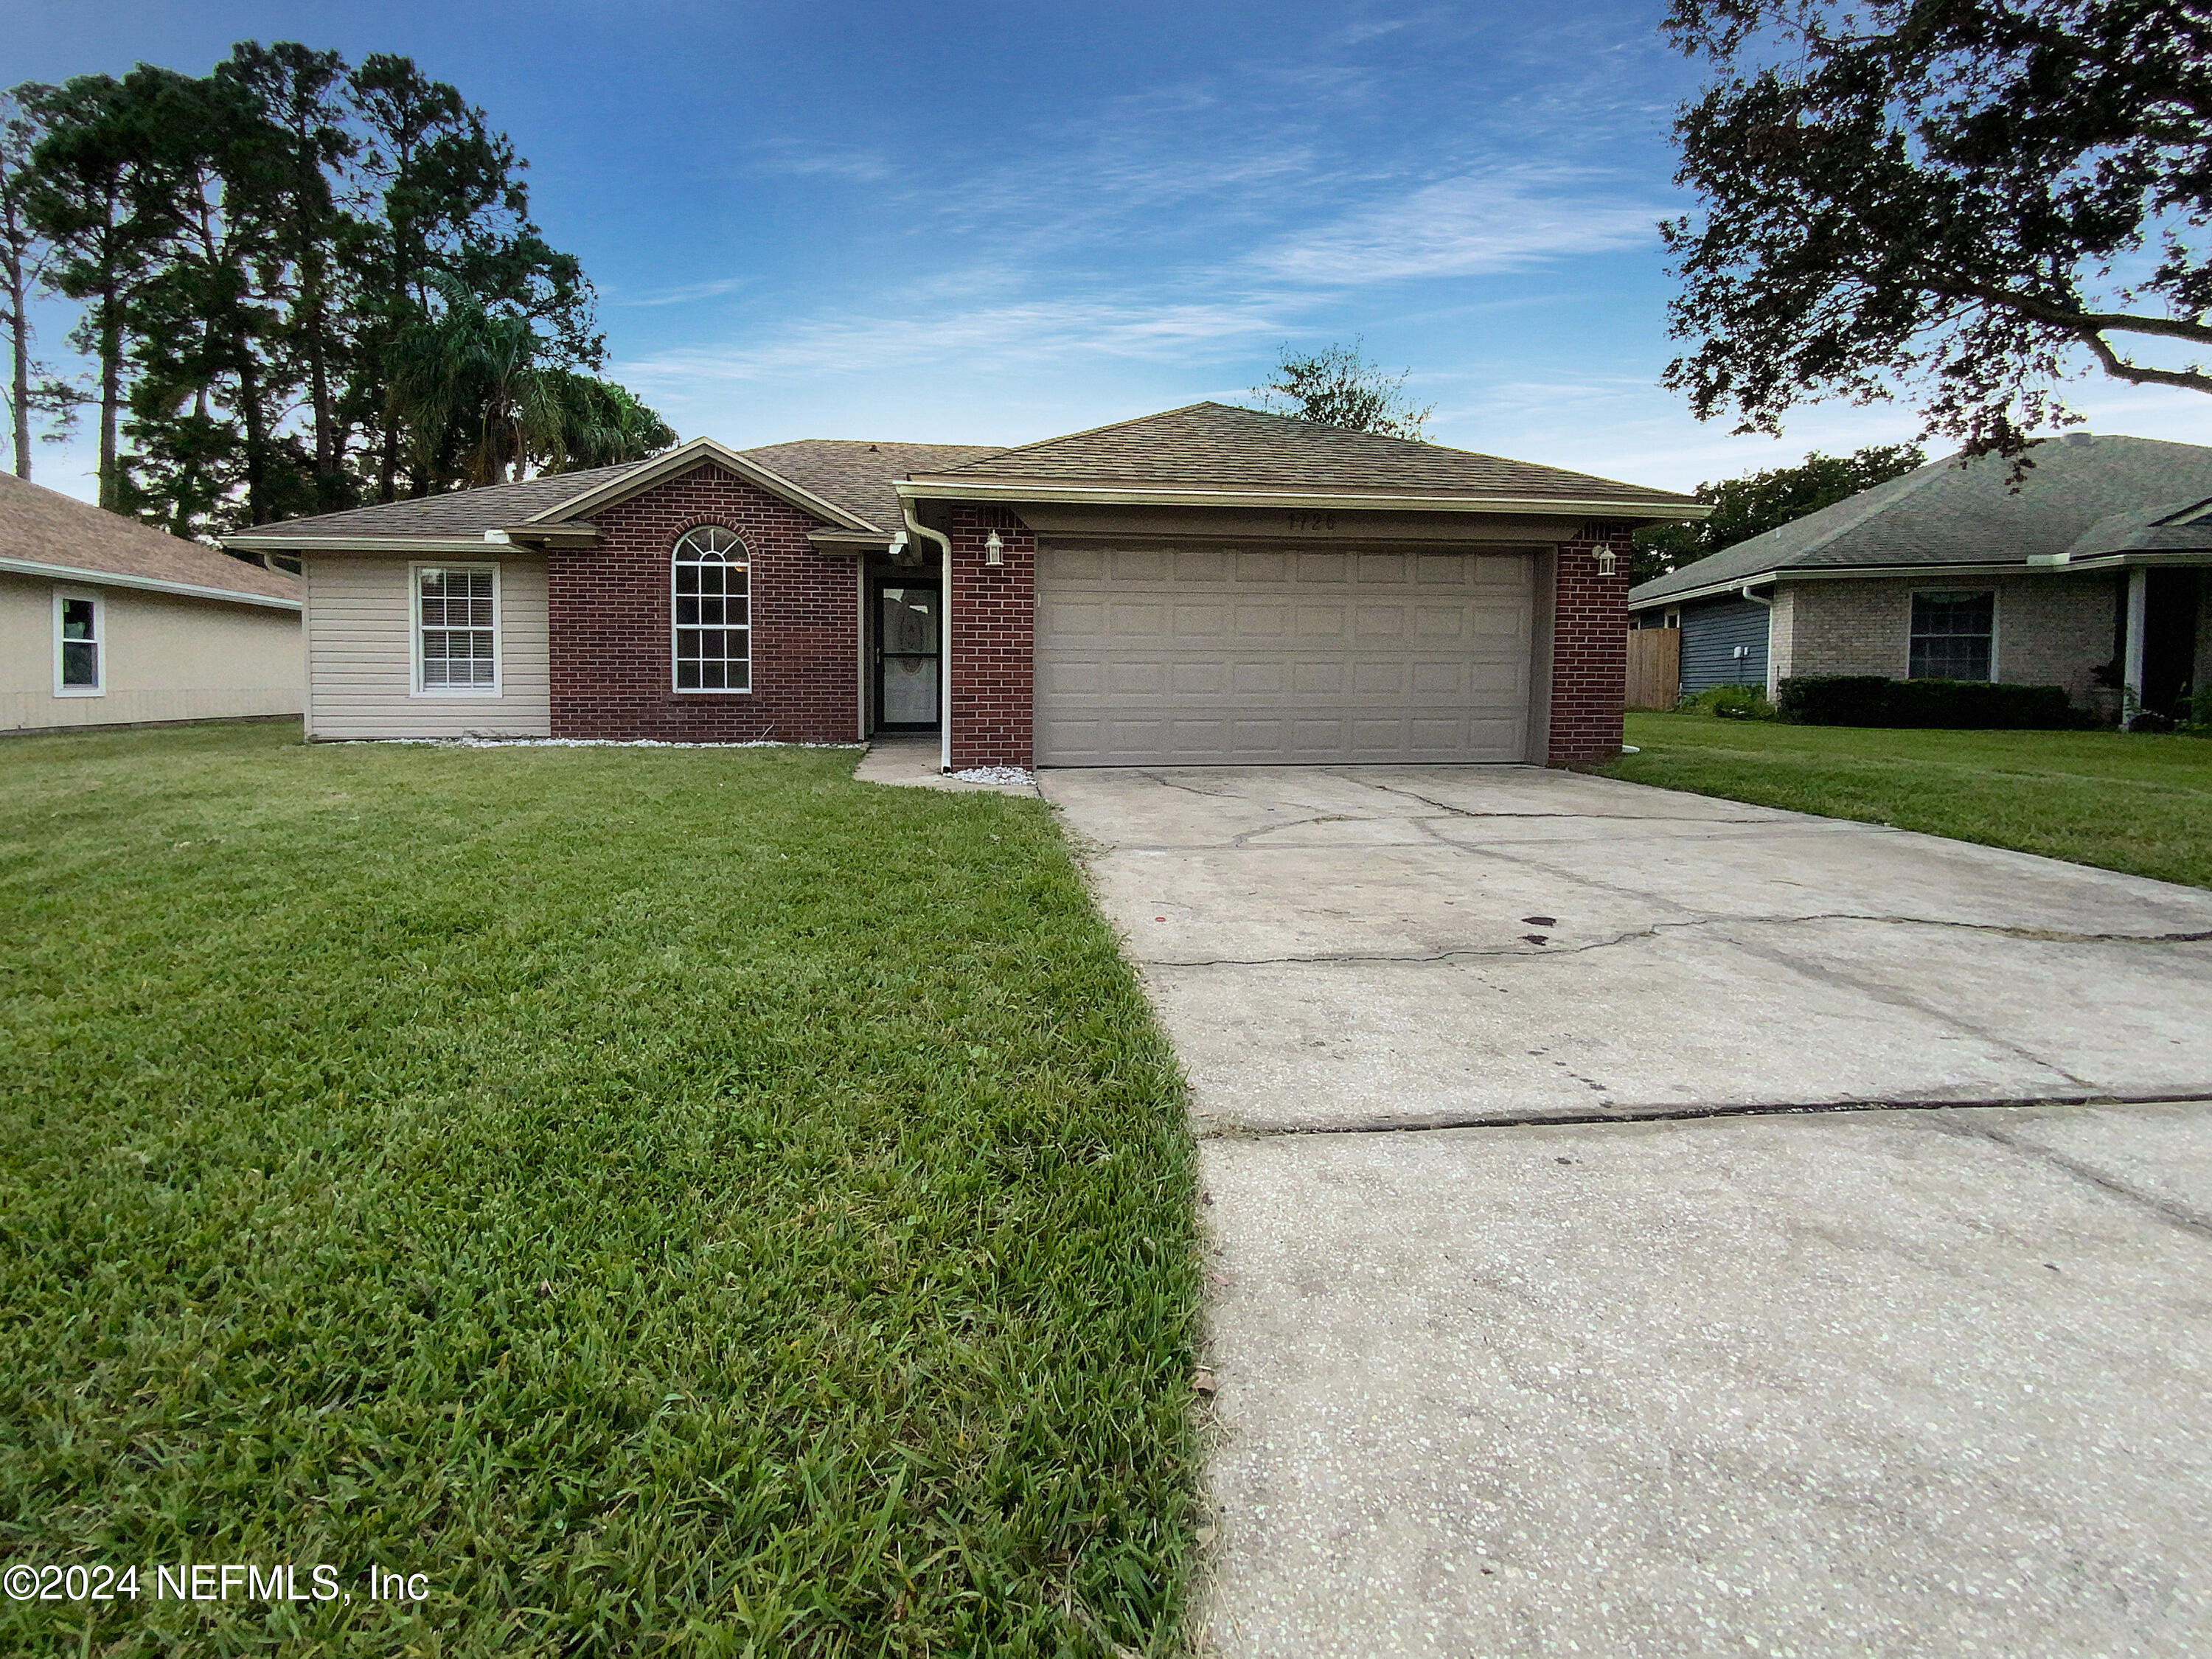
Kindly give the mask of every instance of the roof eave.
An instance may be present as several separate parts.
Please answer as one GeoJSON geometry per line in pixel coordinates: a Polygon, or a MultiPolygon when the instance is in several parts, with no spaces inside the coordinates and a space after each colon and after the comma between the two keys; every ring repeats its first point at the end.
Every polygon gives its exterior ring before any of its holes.
{"type": "Polygon", "coordinates": [[[1051,480],[982,479],[941,475],[916,475],[893,485],[902,501],[930,500],[1176,507],[1218,507],[1563,515],[1692,521],[1705,520],[1714,509],[1709,503],[1644,498],[1614,500],[1565,496],[1506,496],[1140,484],[1091,484],[1051,480]]]}
{"type": "Polygon", "coordinates": [[[1629,609],[1638,611],[1723,595],[1783,580],[1816,580],[1963,573],[1996,574],[2026,573],[2036,567],[2021,558],[1999,561],[1904,562],[1826,567],[1780,566],[1641,599],[1632,592],[1627,601],[1629,609]]]}
{"type": "Polygon", "coordinates": [[[303,609],[300,599],[113,572],[0,556],[0,572],[98,586],[112,586],[205,599],[295,611],[303,609]]]}
{"type": "Polygon", "coordinates": [[[496,552],[502,544],[481,535],[472,538],[449,536],[398,537],[353,536],[307,537],[258,532],[228,536],[221,539],[222,546],[254,551],[270,551],[301,554],[319,552],[415,553],[447,554],[496,552]]]}

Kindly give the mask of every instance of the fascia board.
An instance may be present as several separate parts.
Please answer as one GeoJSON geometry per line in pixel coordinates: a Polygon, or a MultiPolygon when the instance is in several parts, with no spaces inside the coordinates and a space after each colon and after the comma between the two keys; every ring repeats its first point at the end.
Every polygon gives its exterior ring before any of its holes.
{"type": "Polygon", "coordinates": [[[303,609],[301,600],[235,591],[208,586],[4,557],[0,557],[0,571],[35,577],[76,582],[92,586],[109,586],[295,611],[303,609]]]}
{"type": "Polygon", "coordinates": [[[901,501],[928,500],[1185,507],[1229,506],[1314,509],[1504,514],[1702,520],[1715,509],[1708,503],[1654,501],[1598,501],[1569,498],[1401,495],[1334,491],[1184,488],[1164,486],[1077,485],[1049,482],[985,481],[921,475],[894,483],[901,501]]]}
{"type": "Polygon", "coordinates": [[[710,438],[696,439],[647,462],[635,471],[544,509],[525,521],[526,526],[578,518],[624,499],[702,463],[710,461],[811,514],[850,531],[873,531],[877,526],[710,438]]]}
{"type": "Polygon", "coordinates": [[[480,556],[496,553],[501,544],[489,542],[481,536],[472,538],[449,537],[289,537],[264,534],[242,534],[222,538],[222,544],[227,548],[273,551],[301,555],[320,552],[380,552],[398,555],[423,553],[471,553],[480,556]]]}
{"type": "Polygon", "coordinates": [[[1778,567],[1727,580],[1629,601],[1630,611],[1638,611],[1741,592],[1746,586],[1766,586],[1778,581],[1827,580],[1968,574],[2026,574],[2036,568],[2018,559],[1998,562],[1951,562],[1938,563],[1867,565],[1832,568],[1778,567]]]}
{"type": "Polygon", "coordinates": [[[2139,550],[2072,557],[2063,562],[2045,562],[2033,568],[2060,572],[2098,572],[2132,568],[2212,567],[2212,552],[2203,550],[2139,550]]]}

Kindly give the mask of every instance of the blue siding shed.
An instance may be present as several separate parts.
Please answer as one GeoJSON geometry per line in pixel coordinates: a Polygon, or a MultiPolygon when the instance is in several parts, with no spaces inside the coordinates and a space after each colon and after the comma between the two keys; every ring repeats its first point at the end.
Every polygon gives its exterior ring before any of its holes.
{"type": "Polygon", "coordinates": [[[1734,683],[1765,687],[1767,673],[1770,611],[1765,605],[1740,599],[1683,605],[1680,614],[1680,695],[1686,698],[1721,684],[1734,683]]]}

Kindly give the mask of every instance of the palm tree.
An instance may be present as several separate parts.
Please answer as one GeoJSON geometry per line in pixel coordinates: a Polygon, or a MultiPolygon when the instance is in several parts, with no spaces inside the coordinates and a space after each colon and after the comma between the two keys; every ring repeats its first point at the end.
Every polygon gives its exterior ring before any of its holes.
{"type": "Polygon", "coordinates": [[[387,360],[389,416],[407,430],[418,471],[427,477],[456,477],[468,486],[520,481],[532,466],[545,473],[642,459],[675,443],[677,436],[659,415],[620,385],[539,360],[546,343],[521,313],[491,310],[459,279],[440,271],[428,280],[446,302],[442,313],[403,332],[387,360]]]}

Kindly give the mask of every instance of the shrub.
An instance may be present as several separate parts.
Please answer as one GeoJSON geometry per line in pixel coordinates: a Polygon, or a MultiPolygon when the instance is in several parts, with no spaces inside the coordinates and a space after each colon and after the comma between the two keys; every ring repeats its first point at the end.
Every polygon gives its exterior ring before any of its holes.
{"type": "Polygon", "coordinates": [[[2063,687],[1933,679],[1898,680],[1877,676],[1792,677],[1779,688],[1778,714],[1784,720],[1800,724],[1872,727],[1980,729],[2069,729],[2094,725],[2092,716],[2072,708],[2063,687]]]}
{"type": "Polygon", "coordinates": [[[1776,717],[1774,708],[1768,701],[1761,687],[1747,684],[1726,683],[1686,699],[1678,705],[1678,712],[1707,714],[1723,719],[1753,720],[1771,720],[1776,717]]]}

